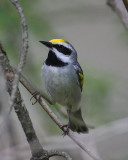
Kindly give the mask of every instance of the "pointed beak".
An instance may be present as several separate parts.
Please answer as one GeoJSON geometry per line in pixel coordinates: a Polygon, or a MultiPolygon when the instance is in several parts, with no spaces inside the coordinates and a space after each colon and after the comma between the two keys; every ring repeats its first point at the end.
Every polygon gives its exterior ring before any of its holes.
{"type": "Polygon", "coordinates": [[[52,48],[52,43],[51,42],[43,41],[38,41],[40,42],[46,46],[46,47],[51,48],[52,48]]]}

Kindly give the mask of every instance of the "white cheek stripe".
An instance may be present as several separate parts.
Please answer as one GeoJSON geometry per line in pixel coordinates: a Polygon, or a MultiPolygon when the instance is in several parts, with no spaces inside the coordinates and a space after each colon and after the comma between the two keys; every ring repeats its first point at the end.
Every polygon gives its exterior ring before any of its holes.
{"type": "Polygon", "coordinates": [[[60,60],[64,62],[69,63],[71,62],[70,56],[66,55],[65,55],[57,50],[57,49],[54,48],[53,51],[60,60]]]}

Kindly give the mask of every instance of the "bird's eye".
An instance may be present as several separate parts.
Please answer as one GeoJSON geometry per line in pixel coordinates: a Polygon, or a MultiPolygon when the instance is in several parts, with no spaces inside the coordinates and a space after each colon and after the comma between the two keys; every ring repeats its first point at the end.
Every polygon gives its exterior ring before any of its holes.
{"type": "Polygon", "coordinates": [[[53,46],[58,50],[60,50],[64,48],[64,46],[62,45],[57,45],[59,44],[53,46]]]}
{"type": "Polygon", "coordinates": [[[54,44],[54,48],[55,48],[60,52],[65,55],[70,55],[71,53],[71,49],[68,48],[62,45],[57,45],[59,44],[55,45],[54,44]]]}
{"type": "Polygon", "coordinates": [[[59,45],[59,48],[62,49],[65,47],[63,45],[59,45]]]}

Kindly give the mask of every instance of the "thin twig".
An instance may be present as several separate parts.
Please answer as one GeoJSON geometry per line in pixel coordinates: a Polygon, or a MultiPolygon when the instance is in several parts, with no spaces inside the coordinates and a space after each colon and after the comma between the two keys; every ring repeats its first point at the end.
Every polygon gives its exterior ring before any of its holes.
{"type": "Polygon", "coordinates": [[[82,141],[81,141],[73,134],[74,133],[70,131],[68,135],[79,147],[83,150],[94,160],[101,160],[93,154],[92,151],[89,150],[82,141]]]}
{"type": "MultiPolygon", "coordinates": [[[[25,77],[21,74],[20,79],[20,81],[25,88],[33,95],[33,94],[35,91],[35,90],[25,77]],[[29,91],[29,88],[31,88],[31,91],[29,91]]],[[[44,99],[50,104],[52,104],[51,99],[50,101],[49,97],[47,97],[44,93],[40,93],[39,91],[39,96],[43,97],[43,99],[44,99]]],[[[17,69],[13,68],[14,71],[17,69]]],[[[37,95],[38,97],[38,94],[37,95]]],[[[35,97],[35,96],[34,95],[34,97],[35,97]]]]}
{"type": "Polygon", "coordinates": [[[48,152],[48,156],[49,158],[55,156],[59,156],[63,157],[67,160],[72,160],[72,159],[69,154],[65,153],[67,152],[62,152],[54,150],[55,151],[52,151],[48,152]]]}
{"type": "Polygon", "coordinates": [[[15,74],[13,84],[11,95],[10,106],[10,113],[12,109],[15,102],[14,103],[15,99],[17,90],[19,81],[19,78],[22,71],[23,67],[25,63],[26,57],[28,50],[28,29],[26,19],[23,12],[22,8],[18,1],[19,0],[10,0],[10,1],[16,8],[20,16],[22,29],[22,46],[20,54],[20,57],[16,73],[15,74]]]}
{"type": "Polygon", "coordinates": [[[126,3],[127,0],[107,0],[107,4],[115,11],[116,11],[120,18],[126,29],[128,30],[128,10],[127,12],[128,6],[128,2],[126,3]]]}

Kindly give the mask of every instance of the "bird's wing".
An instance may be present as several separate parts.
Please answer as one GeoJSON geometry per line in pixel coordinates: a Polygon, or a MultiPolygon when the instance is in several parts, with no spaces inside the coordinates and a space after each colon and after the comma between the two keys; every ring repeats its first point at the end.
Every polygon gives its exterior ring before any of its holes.
{"type": "Polygon", "coordinates": [[[81,89],[82,92],[84,81],[84,75],[82,70],[78,62],[77,64],[73,65],[77,75],[78,79],[78,84],[81,89]]]}

